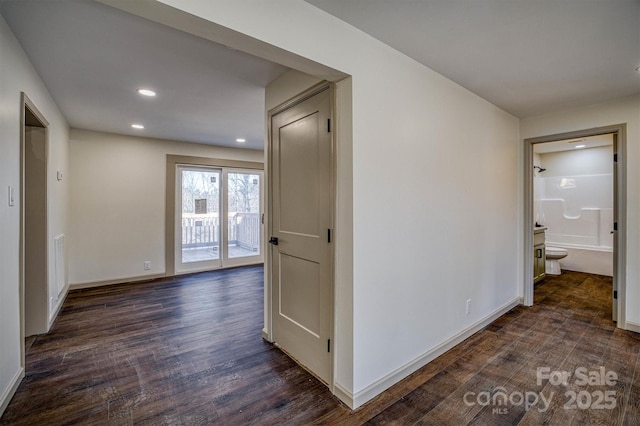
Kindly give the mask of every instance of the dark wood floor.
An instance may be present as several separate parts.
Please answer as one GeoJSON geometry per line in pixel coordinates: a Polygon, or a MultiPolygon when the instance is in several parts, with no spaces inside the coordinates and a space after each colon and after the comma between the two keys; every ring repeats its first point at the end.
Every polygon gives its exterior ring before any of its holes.
{"type": "Polygon", "coordinates": [[[26,376],[2,418],[0,424],[37,425],[86,424],[227,424],[360,424],[491,425],[640,424],[640,335],[616,329],[611,320],[611,278],[568,272],[537,285],[534,308],[518,307],[356,411],[347,410],[321,383],[279,351],[261,339],[263,287],[261,266],[199,274],[143,284],[129,284],[71,292],[51,332],[33,339],[27,353],[26,376]],[[579,366],[594,372],[601,366],[618,374],[616,385],[579,386],[573,374],[567,385],[554,385],[546,381],[536,384],[537,367],[574,373],[579,366]],[[587,397],[597,400],[597,391],[609,391],[611,408],[564,409],[568,390],[581,396],[580,404],[586,408],[587,397]],[[518,403],[517,392],[542,394],[552,402],[544,412],[542,401],[528,410],[518,403]],[[495,393],[499,385],[512,400],[505,405],[479,405],[478,394],[495,393]]]}

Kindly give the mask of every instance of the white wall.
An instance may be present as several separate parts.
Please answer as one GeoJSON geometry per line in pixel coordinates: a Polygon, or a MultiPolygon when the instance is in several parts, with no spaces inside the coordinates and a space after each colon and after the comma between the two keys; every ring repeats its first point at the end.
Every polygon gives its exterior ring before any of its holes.
{"type": "Polygon", "coordinates": [[[165,273],[165,210],[166,188],[166,154],[263,162],[263,151],[218,147],[163,140],[118,135],[73,129],[70,136],[70,161],[71,167],[68,177],[70,181],[69,278],[70,285],[76,285],[136,279],[165,273]],[[143,261],[151,260],[151,271],[143,271],[143,261]]]}
{"type": "MultiPolygon", "coordinates": [[[[353,324],[338,324],[353,329],[353,360],[352,383],[338,379],[336,384],[353,395],[354,405],[359,405],[427,361],[445,345],[491,316],[517,302],[521,285],[518,252],[518,201],[517,170],[518,120],[440,75],[352,27],[302,1],[248,2],[181,0],[161,0],[175,10],[151,4],[137,7],[142,15],[162,14],[162,21],[183,20],[180,9],[215,23],[214,35],[225,28],[276,46],[286,52],[304,57],[352,76],[352,162],[338,164],[338,174],[354,177],[351,189],[342,187],[346,182],[338,181],[338,192],[353,193],[353,214],[348,220],[341,217],[351,211],[338,211],[337,222],[352,223],[353,247],[353,324]],[[465,300],[471,298],[473,311],[465,316],[465,300]]],[[[192,28],[206,34],[204,21],[192,20],[192,28]]],[[[342,282],[336,290],[349,292],[350,283],[342,282]]],[[[349,276],[338,269],[337,276],[349,276]]],[[[228,38],[224,44],[235,45],[228,38]]]]}
{"type": "Polygon", "coordinates": [[[520,135],[524,139],[623,123],[627,124],[627,146],[626,159],[621,157],[619,161],[626,161],[627,178],[626,183],[627,198],[626,202],[627,230],[620,230],[626,234],[626,325],[640,331],[640,306],[637,302],[640,296],[640,198],[636,196],[640,191],[640,96],[634,96],[552,114],[520,120],[520,135]]]}
{"type": "MultiPolygon", "coordinates": [[[[289,70],[270,83],[266,88],[265,93],[265,112],[267,113],[272,109],[293,98],[302,92],[321,82],[322,80],[299,71],[293,70],[289,70]]],[[[268,124],[267,118],[265,118],[265,123],[268,124]]]]}
{"type": "Polygon", "coordinates": [[[67,171],[68,128],[64,118],[5,21],[0,16],[0,240],[0,412],[3,410],[21,373],[19,290],[19,256],[20,162],[21,92],[24,91],[49,123],[48,194],[49,212],[48,253],[49,261],[48,276],[51,283],[55,277],[53,254],[53,236],[66,233],[67,215],[67,181],[56,182],[56,170],[67,171]],[[15,191],[15,206],[9,207],[7,201],[7,189],[10,185],[15,191]]]}
{"type": "Polygon", "coordinates": [[[25,180],[23,184],[25,188],[24,195],[24,260],[25,264],[24,277],[24,317],[25,337],[45,333],[48,329],[49,320],[48,315],[49,294],[57,296],[56,291],[50,291],[52,283],[47,281],[47,261],[46,194],[47,190],[46,177],[46,156],[47,148],[45,128],[25,126],[24,141],[24,170],[25,180]]]}
{"type": "Polygon", "coordinates": [[[613,174],[613,150],[612,146],[602,146],[593,148],[579,149],[539,154],[541,166],[548,170],[538,175],[542,177],[583,175],[613,174]]]}

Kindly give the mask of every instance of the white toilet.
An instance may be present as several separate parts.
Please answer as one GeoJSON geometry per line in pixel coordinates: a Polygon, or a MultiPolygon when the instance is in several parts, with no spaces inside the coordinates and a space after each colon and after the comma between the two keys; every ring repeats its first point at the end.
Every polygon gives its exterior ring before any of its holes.
{"type": "Polygon", "coordinates": [[[561,248],[550,246],[545,246],[545,259],[546,275],[561,275],[561,269],[559,260],[565,258],[568,254],[567,250],[561,248]]]}

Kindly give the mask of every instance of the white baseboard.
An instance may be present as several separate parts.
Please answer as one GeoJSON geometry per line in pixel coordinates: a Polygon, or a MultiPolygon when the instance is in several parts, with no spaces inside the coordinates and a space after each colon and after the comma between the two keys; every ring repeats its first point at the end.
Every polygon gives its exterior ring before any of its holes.
{"type": "Polygon", "coordinates": [[[55,308],[51,313],[48,324],[47,333],[50,330],[62,307],[70,289],[70,285],[66,285],[60,295],[57,304],[55,308]]]}
{"type": "Polygon", "coordinates": [[[354,398],[352,392],[347,390],[339,384],[334,384],[333,389],[333,394],[351,409],[354,409],[354,398]]]}
{"type": "Polygon", "coordinates": [[[272,343],[274,342],[269,331],[265,328],[263,328],[262,333],[262,338],[266,341],[270,343],[272,343]]]}
{"type": "Polygon", "coordinates": [[[69,285],[69,290],[73,290],[91,288],[109,285],[139,282],[152,280],[166,277],[165,272],[160,274],[153,274],[134,277],[114,279],[109,280],[95,281],[75,283],[69,285]]]}
{"type": "Polygon", "coordinates": [[[392,372],[353,395],[352,402],[352,409],[357,408],[416,371],[436,358],[479,331],[521,303],[521,298],[518,297],[499,308],[487,316],[471,325],[445,341],[417,358],[392,372]]]}
{"type": "Polygon", "coordinates": [[[4,412],[9,404],[16,391],[22,380],[25,376],[25,372],[22,366],[16,373],[5,390],[0,397],[0,418],[4,412]]]}
{"type": "Polygon", "coordinates": [[[632,331],[638,333],[640,333],[640,323],[638,323],[630,321],[626,321],[625,328],[627,330],[632,331]]]}

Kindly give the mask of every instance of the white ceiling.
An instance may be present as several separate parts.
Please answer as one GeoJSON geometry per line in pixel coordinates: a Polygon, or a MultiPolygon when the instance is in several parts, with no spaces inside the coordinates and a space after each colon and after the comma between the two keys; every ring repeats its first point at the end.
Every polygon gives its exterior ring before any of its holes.
{"type": "Polygon", "coordinates": [[[559,141],[535,144],[533,148],[534,152],[538,154],[542,154],[565,151],[572,151],[578,149],[586,149],[613,145],[613,134],[607,134],[603,135],[600,135],[588,137],[571,139],[559,141]],[[579,146],[583,146],[583,148],[575,148],[579,146]]]}
{"type": "MultiPolygon", "coordinates": [[[[262,149],[264,145],[264,87],[284,72],[286,68],[90,0],[0,0],[0,11],[25,50],[72,127],[122,134],[130,134],[184,141],[262,149]],[[156,89],[159,95],[153,99],[142,98],[134,91],[142,86],[156,89]],[[132,122],[141,122],[147,127],[142,132],[130,128],[132,122]],[[234,141],[239,137],[248,139],[242,146],[234,141]]],[[[640,65],[640,0],[306,0],[357,27],[451,79],[516,116],[521,118],[640,93],[640,74],[634,70],[640,65]]]]}
{"type": "Polygon", "coordinates": [[[640,74],[634,70],[640,65],[640,0],[358,0],[305,0],[369,34],[447,77],[514,115],[523,118],[640,93],[640,74]]]}
{"type": "Polygon", "coordinates": [[[47,1],[9,0],[2,2],[0,11],[21,44],[71,126],[75,128],[218,145],[260,149],[264,147],[264,87],[288,68],[275,64],[92,1],[82,0],[51,0],[47,1]],[[140,87],[153,88],[159,94],[154,98],[143,98],[135,92],[140,87]],[[145,124],[145,129],[141,131],[130,128],[133,122],[145,124]],[[235,138],[245,138],[247,143],[237,144],[235,138]]]}

